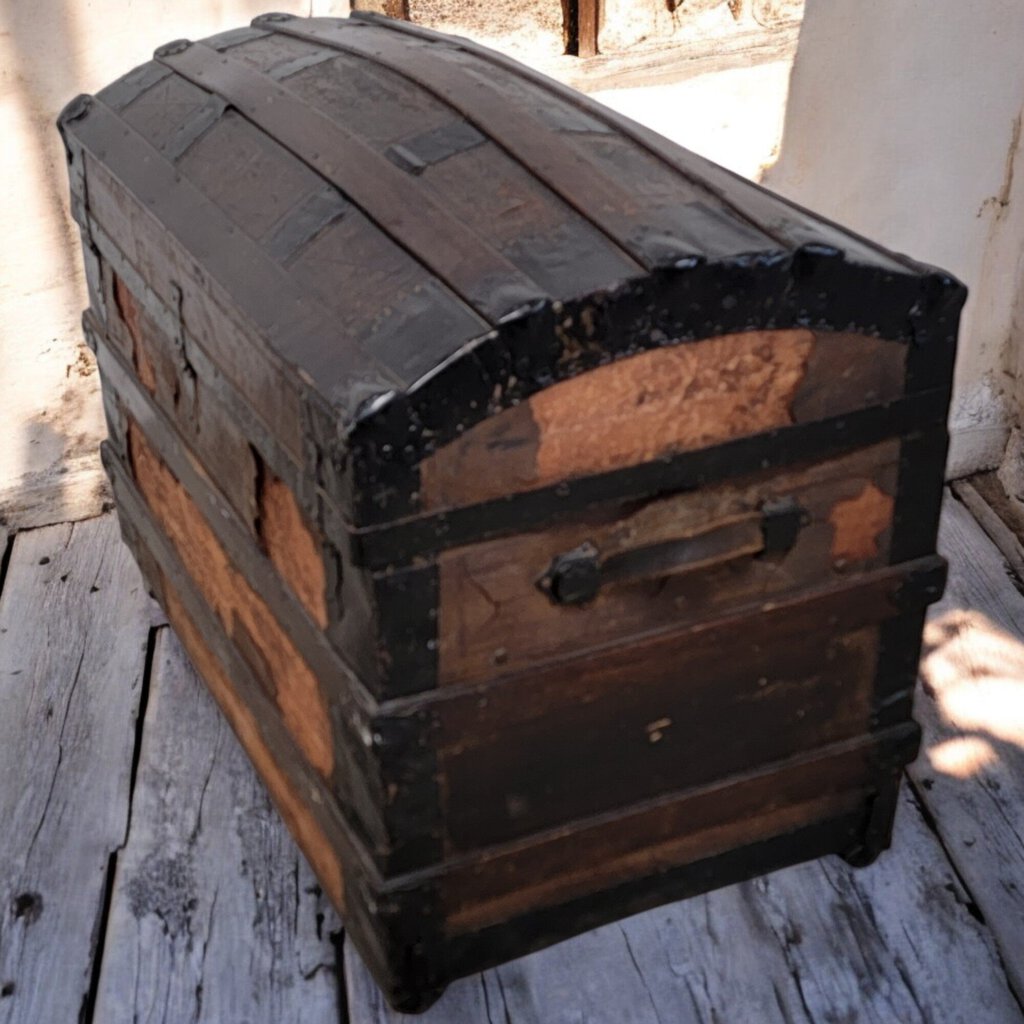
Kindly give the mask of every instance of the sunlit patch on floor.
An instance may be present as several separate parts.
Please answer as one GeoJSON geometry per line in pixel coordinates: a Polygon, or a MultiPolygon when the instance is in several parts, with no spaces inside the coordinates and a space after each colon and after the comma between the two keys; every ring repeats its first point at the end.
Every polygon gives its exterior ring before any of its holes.
{"type": "Polygon", "coordinates": [[[1012,743],[1024,749],[1024,644],[976,610],[955,609],[930,622],[925,629],[925,644],[921,672],[925,693],[935,700],[943,717],[961,735],[945,739],[926,751],[928,759],[936,771],[962,778],[971,776],[993,763],[999,757],[993,742],[1012,743]]]}

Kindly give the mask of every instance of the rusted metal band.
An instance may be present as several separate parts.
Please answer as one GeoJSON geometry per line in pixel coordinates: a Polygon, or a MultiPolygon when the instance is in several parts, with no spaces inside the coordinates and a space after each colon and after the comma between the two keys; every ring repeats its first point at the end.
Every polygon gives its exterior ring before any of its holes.
{"type": "MultiPolygon", "coordinates": [[[[777,241],[783,248],[792,249],[808,244],[833,245],[856,262],[872,264],[897,273],[922,273],[921,265],[900,254],[887,251],[861,236],[825,220],[787,200],[771,195],[740,176],[674,143],[653,131],[559,82],[494,50],[462,37],[456,39],[422,26],[388,18],[372,11],[352,11],[350,20],[374,25],[430,42],[463,51],[532,83],[608,125],[721,202],[742,226],[752,227],[777,241]],[[738,189],[743,189],[743,197],[736,194],[738,189]]],[[[261,26],[288,32],[289,20],[278,24],[261,26]]]]}
{"type": "Polygon", "coordinates": [[[156,58],[187,80],[221,98],[339,190],[379,226],[392,239],[444,282],[466,303],[492,324],[517,308],[545,297],[543,290],[465,224],[450,214],[410,177],[359,138],[272,77],[199,43],[159,50],[156,58]]]}
{"type": "MultiPolygon", "coordinates": [[[[521,104],[511,103],[500,87],[480,77],[466,84],[473,67],[462,68],[425,50],[404,44],[399,37],[380,32],[364,33],[333,20],[291,19],[268,24],[274,31],[314,44],[327,45],[370,61],[410,81],[452,109],[525,168],[537,180],[641,266],[649,269],[665,261],[665,239],[662,233],[655,245],[637,231],[629,212],[636,202],[634,193],[605,174],[570,143],[560,140],[553,146],[551,120],[521,104]]],[[[692,255],[692,246],[679,239],[677,257],[692,255]]]]}

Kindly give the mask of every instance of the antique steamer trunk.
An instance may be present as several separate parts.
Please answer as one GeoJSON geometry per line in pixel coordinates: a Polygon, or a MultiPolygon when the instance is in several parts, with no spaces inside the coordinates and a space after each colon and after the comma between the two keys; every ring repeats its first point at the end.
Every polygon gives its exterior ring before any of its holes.
{"type": "Polygon", "coordinates": [[[196,43],[176,42],[96,96],[75,99],[60,116],[91,294],[84,329],[98,356],[110,435],[104,450],[125,537],[189,653],[220,703],[391,1002],[421,1008],[452,979],[629,913],[829,852],[866,863],[887,845],[901,769],[918,749],[911,708],[924,610],[943,588],[944,564],[935,554],[952,362],[963,288],[952,279],[828,224],[492,51],[377,17],[305,20],[267,14],[250,27],[196,43]]]}

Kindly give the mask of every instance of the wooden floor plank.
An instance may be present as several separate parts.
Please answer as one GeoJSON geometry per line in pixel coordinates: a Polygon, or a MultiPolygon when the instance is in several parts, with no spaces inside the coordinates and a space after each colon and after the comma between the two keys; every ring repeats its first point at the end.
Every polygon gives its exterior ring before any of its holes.
{"type": "Polygon", "coordinates": [[[924,730],[923,752],[910,774],[936,824],[937,830],[1001,949],[1006,968],[1019,999],[1024,1003],[1024,599],[1003,558],[964,506],[951,498],[944,511],[939,547],[952,563],[946,595],[934,609],[927,628],[922,684],[914,711],[924,730]]]}
{"type": "Polygon", "coordinates": [[[138,702],[144,674],[151,605],[135,565],[121,543],[113,516],[17,534],[0,602],[0,944],[0,1019],[4,1024],[76,1021],[89,995],[94,948],[104,904],[109,858],[125,837],[138,702]]]}
{"type": "MultiPolygon", "coordinates": [[[[1010,991],[990,934],[969,912],[969,900],[910,796],[905,792],[900,807],[894,848],[868,869],[856,871],[835,858],[801,866],[628,919],[454,985],[421,1020],[423,1024],[545,1024],[557,1021],[599,1024],[696,1024],[713,1021],[756,1021],[760,1024],[832,1024],[843,1020],[860,1024],[977,1024],[1020,1024],[1024,1019],[1010,991]]],[[[345,947],[351,1024],[393,1024],[406,1018],[387,1010],[353,948],[345,947]]]]}
{"type": "MultiPolygon", "coordinates": [[[[158,638],[135,794],[129,805],[135,723],[153,609],[109,518],[18,534],[0,601],[0,1024],[76,1020],[88,996],[110,857],[120,847],[96,1003],[94,1021],[338,1021],[340,1012],[332,934],[340,928],[229,731],[167,629],[158,638]]],[[[893,850],[863,872],[827,859],[626,920],[452,986],[422,1024],[683,1024],[719,1020],[776,1024],[917,1022],[1023,1024],[1024,958],[1024,601],[997,550],[961,505],[952,501],[944,513],[941,548],[951,560],[951,585],[929,624],[917,714],[925,729],[924,753],[911,773],[926,816],[907,792],[901,802],[893,850]]],[[[403,1018],[387,1009],[351,947],[345,943],[347,993],[352,1024],[391,1024],[403,1018]]]]}
{"type": "Polygon", "coordinates": [[[1002,491],[1002,485],[994,471],[969,480],[961,480],[952,485],[953,492],[964,505],[1005,559],[1011,568],[1019,577],[1024,578],[1024,542],[1007,523],[1012,522],[1012,514],[1008,506],[1008,499],[1002,491]],[[1002,507],[1003,513],[997,511],[996,504],[1002,507]]]}
{"type": "Polygon", "coordinates": [[[231,731],[168,629],[159,632],[128,840],[118,860],[95,1017],[102,1024],[212,1022],[336,1024],[340,1018],[334,935],[341,928],[231,731]]]}

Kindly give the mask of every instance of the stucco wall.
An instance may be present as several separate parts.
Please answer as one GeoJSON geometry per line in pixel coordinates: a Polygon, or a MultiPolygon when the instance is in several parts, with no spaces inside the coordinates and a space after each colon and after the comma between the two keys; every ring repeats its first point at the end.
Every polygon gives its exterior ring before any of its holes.
{"type": "Polygon", "coordinates": [[[1024,371],[1019,351],[1024,344],[1024,164],[1021,122],[1024,105],[1024,4],[1017,0],[808,0],[794,67],[779,161],[764,178],[767,185],[893,248],[951,270],[971,288],[956,371],[949,475],[956,476],[999,463],[1011,419],[1022,407],[1010,370],[1024,371]]]}
{"type": "Polygon", "coordinates": [[[93,361],[80,344],[79,317],[85,303],[76,229],[68,215],[63,151],[54,124],[58,111],[78,92],[95,92],[132,67],[149,59],[156,46],[180,36],[196,38],[241,25],[271,7],[300,14],[346,14],[347,0],[208,0],[0,0],[0,223],[3,227],[0,263],[0,518],[26,526],[96,513],[105,496],[97,451],[104,429],[93,361]]]}

